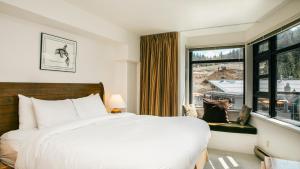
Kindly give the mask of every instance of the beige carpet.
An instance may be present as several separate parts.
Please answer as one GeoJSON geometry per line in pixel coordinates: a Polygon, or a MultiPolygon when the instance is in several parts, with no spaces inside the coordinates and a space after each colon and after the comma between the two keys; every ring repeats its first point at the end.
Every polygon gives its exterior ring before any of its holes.
{"type": "Polygon", "coordinates": [[[247,154],[232,152],[218,150],[212,149],[208,149],[209,159],[204,168],[205,169],[260,169],[260,161],[255,155],[247,154]]]}

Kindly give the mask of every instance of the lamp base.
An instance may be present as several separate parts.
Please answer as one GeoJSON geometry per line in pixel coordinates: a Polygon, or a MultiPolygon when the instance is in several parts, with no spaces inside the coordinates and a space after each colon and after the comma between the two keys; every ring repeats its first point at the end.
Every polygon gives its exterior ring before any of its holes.
{"type": "Polygon", "coordinates": [[[119,108],[113,108],[111,111],[111,113],[121,113],[123,111],[119,108]]]}

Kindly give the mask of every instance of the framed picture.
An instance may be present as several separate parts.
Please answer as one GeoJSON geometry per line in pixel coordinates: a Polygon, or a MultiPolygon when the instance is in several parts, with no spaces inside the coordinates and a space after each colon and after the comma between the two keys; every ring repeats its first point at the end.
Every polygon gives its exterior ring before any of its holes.
{"type": "Polygon", "coordinates": [[[71,72],[75,73],[76,71],[76,66],[77,46],[77,42],[72,40],[67,39],[52,35],[44,33],[41,33],[41,42],[40,63],[40,69],[43,70],[60,71],[67,72],[71,72]]]}

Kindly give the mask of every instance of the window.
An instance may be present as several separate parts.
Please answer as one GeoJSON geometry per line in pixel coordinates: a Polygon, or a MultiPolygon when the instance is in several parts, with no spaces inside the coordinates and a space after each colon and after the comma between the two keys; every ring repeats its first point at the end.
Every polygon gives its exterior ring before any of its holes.
{"type": "Polygon", "coordinates": [[[253,108],[256,112],[264,114],[274,118],[300,126],[300,24],[271,37],[264,41],[254,45],[253,47],[254,53],[254,88],[253,108]]]}
{"type": "Polygon", "coordinates": [[[278,34],[276,39],[277,49],[281,49],[286,47],[300,43],[300,25],[296,26],[295,26],[290,29],[279,34],[278,34]]]}
{"type": "Polygon", "coordinates": [[[259,75],[264,75],[268,74],[269,69],[268,66],[269,68],[268,60],[264,61],[263,61],[259,63],[259,75]]]}
{"type": "Polygon", "coordinates": [[[259,48],[258,51],[258,53],[262,53],[268,51],[269,49],[269,45],[268,41],[264,41],[266,42],[261,43],[258,48],[259,48]]]}
{"type": "Polygon", "coordinates": [[[235,47],[213,48],[205,49],[189,49],[190,65],[190,102],[195,104],[196,107],[203,107],[203,98],[218,99],[228,99],[232,104],[231,109],[241,109],[244,101],[244,46],[239,46],[235,47]]]}

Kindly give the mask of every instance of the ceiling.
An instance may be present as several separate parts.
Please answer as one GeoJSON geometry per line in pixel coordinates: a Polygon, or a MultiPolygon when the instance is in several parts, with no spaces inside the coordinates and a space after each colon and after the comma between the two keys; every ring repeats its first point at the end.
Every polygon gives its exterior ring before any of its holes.
{"type": "Polygon", "coordinates": [[[141,35],[148,34],[172,31],[192,31],[205,29],[209,29],[215,27],[237,26],[239,30],[242,25],[249,25],[243,29],[247,29],[251,25],[267,14],[283,5],[287,0],[83,0],[64,0],[78,7],[95,15],[131,31],[135,32],[141,35]]]}

